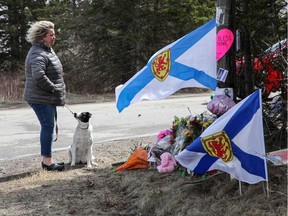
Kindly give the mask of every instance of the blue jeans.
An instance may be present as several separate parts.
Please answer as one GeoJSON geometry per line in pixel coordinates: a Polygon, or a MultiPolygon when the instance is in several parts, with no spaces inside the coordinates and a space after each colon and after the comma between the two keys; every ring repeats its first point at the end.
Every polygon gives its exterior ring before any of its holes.
{"type": "Polygon", "coordinates": [[[55,105],[43,104],[28,103],[32,108],[36,114],[41,126],[40,134],[41,154],[42,156],[47,157],[52,157],[52,150],[53,136],[55,123],[56,107],[55,105]]]}

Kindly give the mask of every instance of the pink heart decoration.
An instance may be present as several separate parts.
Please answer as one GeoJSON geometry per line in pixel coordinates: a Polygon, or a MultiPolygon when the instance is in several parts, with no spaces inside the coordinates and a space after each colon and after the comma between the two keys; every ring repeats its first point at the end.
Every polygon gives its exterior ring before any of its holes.
{"type": "Polygon", "coordinates": [[[232,45],[234,40],[234,36],[231,30],[227,29],[222,29],[217,33],[216,42],[216,59],[217,61],[223,57],[228,51],[232,45]]]}

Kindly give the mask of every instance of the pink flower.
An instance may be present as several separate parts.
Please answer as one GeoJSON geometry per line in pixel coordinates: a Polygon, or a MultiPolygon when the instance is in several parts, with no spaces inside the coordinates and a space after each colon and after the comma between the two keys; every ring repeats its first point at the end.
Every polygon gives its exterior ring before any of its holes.
{"type": "Polygon", "coordinates": [[[162,139],[166,136],[168,135],[172,137],[173,137],[173,134],[171,130],[167,129],[168,130],[163,130],[158,133],[157,138],[158,141],[162,139]]]}

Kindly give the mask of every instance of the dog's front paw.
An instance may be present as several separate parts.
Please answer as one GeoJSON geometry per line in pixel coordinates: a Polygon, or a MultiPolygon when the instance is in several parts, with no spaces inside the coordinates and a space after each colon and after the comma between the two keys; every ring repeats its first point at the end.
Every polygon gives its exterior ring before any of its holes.
{"type": "Polygon", "coordinates": [[[91,164],[98,167],[98,163],[92,161],[91,164]]]}
{"type": "Polygon", "coordinates": [[[73,167],[75,166],[75,161],[74,163],[72,162],[70,166],[73,167]]]}

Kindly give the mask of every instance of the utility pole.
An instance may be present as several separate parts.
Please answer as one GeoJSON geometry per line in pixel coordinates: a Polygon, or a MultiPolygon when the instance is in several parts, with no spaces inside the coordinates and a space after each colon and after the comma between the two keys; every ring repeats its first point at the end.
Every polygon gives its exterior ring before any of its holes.
{"type": "Polygon", "coordinates": [[[236,88],[236,81],[235,83],[236,75],[236,48],[235,44],[236,39],[235,32],[235,16],[236,0],[217,0],[216,17],[217,32],[216,41],[216,47],[217,69],[217,78],[218,80],[217,85],[216,94],[224,94],[228,96],[235,101],[236,99],[236,95],[234,91],[236,88]]]}

